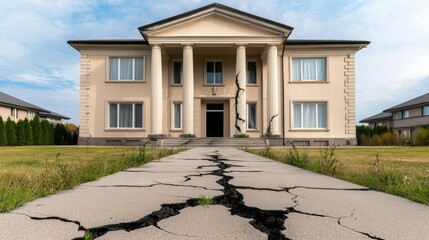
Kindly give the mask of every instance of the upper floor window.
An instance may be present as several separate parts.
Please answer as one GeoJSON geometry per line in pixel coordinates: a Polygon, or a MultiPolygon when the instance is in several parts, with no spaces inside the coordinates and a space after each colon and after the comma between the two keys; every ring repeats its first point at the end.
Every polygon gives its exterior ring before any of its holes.
{"type": "Polygon", "coordinates": [[[257,70],[256,72],[257,65],[255,61],[251,61],[247,62],[247,84],[257,84],[257,76],[256,78],[257,70]]]}
{"type": "Polygon", "coordinates": [[[292,58],[292,81],[326,81],[326,58],[292,58]]]}
{"type": "Polygon", "coordinates": [[[109,128],[143,128],[143,103],[109,103],[109,128]]]}
{"type": "Polygon", "coordinates": [[[410,117],[409,114],[409,110],[404,110],[402,111],[403,113],[403,118],[409,118],[410,117]]]}
{"type": "Polygon", "coordinates": [[[37,114],[35,112],[31,111],[27,111],[27,116],[29,116],[33,117],[37,114]]]}
{"type": "Polygon", "coordinates": [[[127,58],[109,57],[110,64],[109,77],[110,80],[129,81],[135,81],[140,80],[140,81],[144,80],[144,57],[134,58],[127,58]]]}
{"type": "Polygon", "coordinates": [[[206,84],[223,84],[223,69],[222,62],[220,61],[207,61],[206,64],[206,84]]]}
{"type": "Polygon", "coordinates": [[[402,119],[402,111],[397,111],[399,112],[396,112],[395,117],[396,115],[396,119],[402,119]]]}
{"type": "Polygon", "coordinates": [[[298,129],[327,129],[327,103],[320,102],[322,103],[293,103],[293,128],[298,129]]]}
{"type": "Polygon", "coordinates": [[[182,79],[183,75],[182,70],[182,62],[180,61],[173,61],[172,66],[172,71],[173,75],[172,76],[172,84],[177,85],[183,84],[182,83],[182,79]]]}
{"type": "Polygon", "coordinates": [[[429,116],[429,104],[428,106],[424,106],[423,109],[423,116],[429,116]]]}

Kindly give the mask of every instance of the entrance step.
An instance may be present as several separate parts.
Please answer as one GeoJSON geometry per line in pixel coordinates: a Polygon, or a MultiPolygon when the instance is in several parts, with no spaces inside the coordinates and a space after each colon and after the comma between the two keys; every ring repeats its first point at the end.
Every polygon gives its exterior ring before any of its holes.
{"type": "Polygon", "coordinates": [[[259,138],[165,138],[167,139],[162,139],[160,145],[163,147],[258,147],[262,148],[267,146],[265,139],[259,138]]]}

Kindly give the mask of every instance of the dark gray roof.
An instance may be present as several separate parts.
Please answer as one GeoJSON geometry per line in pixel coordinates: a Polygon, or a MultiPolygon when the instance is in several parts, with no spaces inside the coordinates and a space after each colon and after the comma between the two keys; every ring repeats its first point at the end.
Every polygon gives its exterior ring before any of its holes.
{"type": "Polygon", "coordinates": [[[44,109],[29,103],[14,97],[9,95],[2,92],[0,92],[0,104],[20,108],[33,110],[49,112],[48,110],[44,109]]]}
{"type": "Polygon", "coordinates": [[[362,123],[366,123],[373,122],[379,120],[391,118],[392,114],[389,112],[382,112],[380,113],[367,118],[360,121],[358,122],[362,123]]]}
{"type": "Polygon", "coordinates": [[[71,119],[67,117],[50,111],[27,102],[9,95],[2,92],[0,92],[0,105],[4,105],[6,106],[18,108],[26,110],[30,110],[38,113],[42,116],[52,117],[64,119],[71,119]]]}
{"type": "Polygon", "coordinates": [[[290,46],[297,45],[338,45],[357,44],[366,45],[370,44],[370,41],[356,40],[336,40],[328,39],[330,40],[314,39],[287,39],[286,43],[287,47],[289,44],[290,46]]]}
{"type": "Polygon", "coordinates": [[[423,95],[410,100],[397,105],[387,109],[382,112],[391,112],[395,111],[409,108],[414,107],[416,107],[429,104],[429,93],[427,93],[423,95]]]}
{"type": "Polygon", "coordinates": [[[202,11],[212,8],[216,7],[217,8],[222,9],[243,15],[264,22],[284,28],[291,30],[293,30],[293,27],[279,23],[274,21],[241,11],[218,3],[213,3],[184,13],[168,18],[145,25],[138,28],[140,31],[144,31],[148,29],[149,28],[172,21],[185,17],[189,16],[202,11]]]}

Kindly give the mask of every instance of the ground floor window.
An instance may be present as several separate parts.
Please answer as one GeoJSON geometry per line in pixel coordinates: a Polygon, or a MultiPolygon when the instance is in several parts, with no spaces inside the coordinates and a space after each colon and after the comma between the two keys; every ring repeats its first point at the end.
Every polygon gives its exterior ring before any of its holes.
{"type": "Polygon", "coordinates": [[[293,103],[293,128],[298,129],[327,129],[327,104],[322,102],[320,103],[293,103]]]}
{"type": "Polygon", "coordinates": [[[256,129],[256,103],[247,103],[247,129],[256,129]]]}
{"type": "Polygon", "coordinates": [[[177,130],[182,129],[182,103],[173,103],[172,108],[172,128],[177,130]]]}
{"type": "Polygon", "coordinates": [[[143,128],[143,103],[109,103],[109,128],[143,128]]]}

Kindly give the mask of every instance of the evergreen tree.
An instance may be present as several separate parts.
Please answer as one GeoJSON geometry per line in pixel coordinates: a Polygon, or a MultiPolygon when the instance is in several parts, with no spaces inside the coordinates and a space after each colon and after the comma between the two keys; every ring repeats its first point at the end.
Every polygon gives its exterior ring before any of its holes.
{"type": "Polygon", "coordinates": [[[27,132],[25,130],[24,121],[20,119],[16,125],[16,136],[17,140],[16,145],[20,146],[25,145],[26,145],[27,137],[27,132]]]}
{"type": "Polygon", "coordinates": [[[15,126],[15,122],[13,122],[8,116],[5,127],[6,127],[7,145],[12,146],[16,145],[17,140],[16,135],[15,126]]]}
{"type": "Polygon", "coordinates": [[[5,123],[4,123],[2,118],[0,115],[0,146],[6,146],[7,144],[7,139],[5,123]]]}
{"type": "Polygon", "coordinates": [[[32,129],[29,121],[26,117],[24,120],[24,128],[26,139],[25,138],[26,142],[25,145],[33,145],[33,138],[32,129]]]}
{"type": "Polygon", "coordinates": [[[60,124],[57,124],[54,129],[54,144],[57,145],[62,145],[63,143],[63,139],[62,130],[60,124]]]}
{"type": "Polygon", "coordinates": [[[33,143],[35,145],[42,145],[42,133],[40,121],[39,117],[37,115],[30,121],[31,129],[32,129],[33,143]]]}
{"type": "Polygon", "coordinates": [[[42,120],[41,123],[41,130],[42,136],[41,141],[41,145],[49,145],[50,139],[49,133],[50,135],[49,128],[49,124],[47,120],[42,120]]]}

